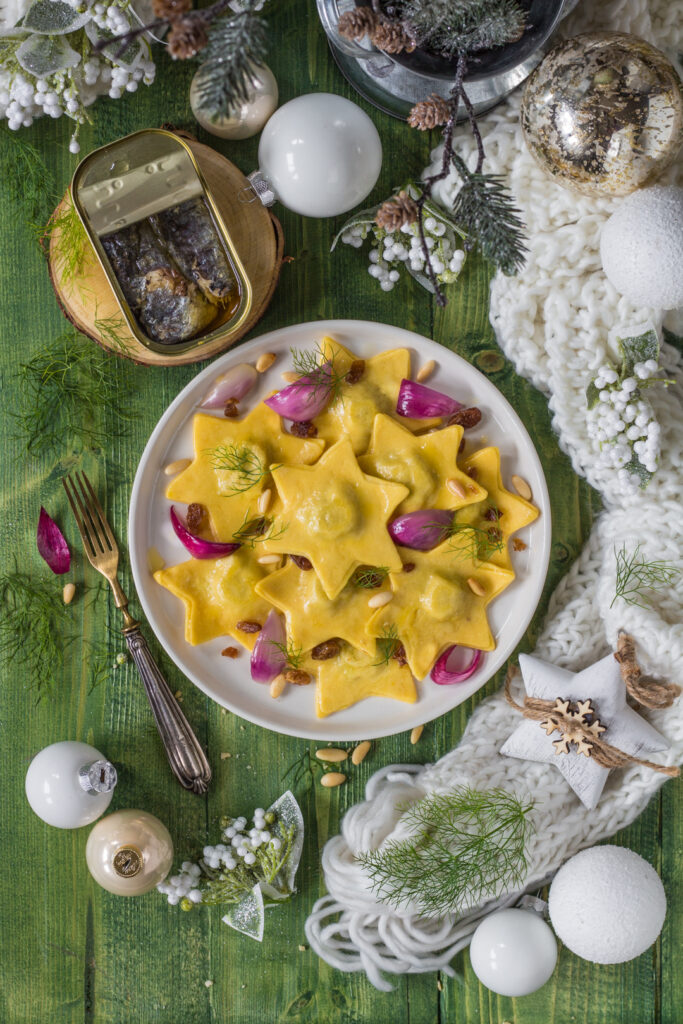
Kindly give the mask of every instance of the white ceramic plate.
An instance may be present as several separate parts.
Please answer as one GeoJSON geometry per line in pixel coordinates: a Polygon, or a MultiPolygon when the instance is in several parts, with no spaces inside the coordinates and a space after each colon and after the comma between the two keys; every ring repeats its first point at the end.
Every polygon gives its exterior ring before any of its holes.
{"type": "Polygon", "coordinates": [[[434,719],[458,705],[486,683],[511,654],[527,628],[540,598],[549,562],[551,535],[549,499],[541,465],[528,433],[510,405],[490,381],[460,357],[422,336],[391,326],[362,321],[334,320],[295,325],[264,335],[215,360],[182,391],[160,419],[142,455],[132,490],[129,525],[129,551],[138,597],[159,641],[184,674],[215,701],[246,719],[277,732],[315,739],[344,741],[390,735],[434,719]],[[193,454],[191,429],[192,417],[214,378],[237,363],[255,360],[261,352],[273,351],[281,356],[244,403],[259,401],[267,392],[282,386],[281,371],[291,368],[290,348],[312,348],[327,334],[365,358],[394,347],[409,347],[413,356],[413,374],[423,362],[433,358],[439,367],[428,383],[469,405],[478,405],[484,413],[480,426],[468,432],[468,449],[492,443],[500,447],[503,481],[516,472],[529,482],[541,515],[519,534],[529,547],[515,554],[516,581],[487,609],[497,647],[483,657],[480,669],[465,683],[438,687],[428,678],[418,685],[419,699],[414,705],[382,698],[371,698],[322,720],[315,717],[314,686],[288,688],[284,696],[273,701],[266,686],[250,680],[248,653],[233,661],[220,656],[226,638],[193,647],[184,640],[184,605],[155,582],[146,565],[149,547],[156,547],[168,566],[187,559],[187,552],[175,536],[169,521],[169,502],[163,494],[169,481],[162,469],[170,462],[193,454]]]}

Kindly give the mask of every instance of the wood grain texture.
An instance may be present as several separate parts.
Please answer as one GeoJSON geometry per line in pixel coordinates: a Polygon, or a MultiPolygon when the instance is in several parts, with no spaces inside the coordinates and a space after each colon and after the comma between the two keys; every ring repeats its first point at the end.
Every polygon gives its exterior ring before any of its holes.
{"type": "MultiPolygon", "coordinates": [[[[88,829],[66,833],[50,828],[32,815],[23,795],[24,772],[32,756],[46,744],[68,737],[91,742],[116,763],[121,778],[111,808],[140,807],[158,815],[170,828],[180,860],[217,839],[220,814],[247,812],[278,797],[286,770],[310,745],[270,733],[221,711],[186,681],[164,655],[159,657],[210,757],[216,778],[205,801],[185,792],[172,778],[133,665],[111,670],[107,682],[89,691],[89,647],[74,648],[66,663],[53,665],[54,694],[36,705],[31,679],[14,665],[4,666],[0,702],[3,772],[0,807],[3,870],[0,874],[0,1022],[17,1024],[472,1024],[678,1024],[683,1012],[677,953],[683,936],[680,848],[682,838],[680,785],[669,781],[636,824],[613,839],[640,852],[661,870],[670,903],[667,922],[658,945],[630,965],[595,968],[562,949],[556,974],[540,992],[519,1000],[500,999],[478,985],[465,952],[454,959],[459,980],[444,979],[439,992],[436,974],[397,978],[393,994],[378,994],[363,976],[337,973],[304,949],[304,918],[321,892],[320,851],[346,809],[361,798],[369,775],[389,762],[432,762],[458,742],[472,708],[502,683],[501,676],[453,712],[427,725],[419,744],[411,747],[408,734],[377,742],[340,790],[297,787],[308,829],[295,902],[268,912],[263,946],[222,926],[218,907],[184,914],[154,893],[130,901],[104,892],[90,879],[83,858],[88,829]]],[[[535,441],[550,484],[553,510],[553,552],[543,599],[521,647],[532,649],[551,593],[578,554],[600,507],[598,496],[576,477],[556,444],[545,399],[515,373],[498,350],[488,320],[488,271],[471,259],[445,310],[435,310],[428,294],[406,280],[388,295],[369,277],[364,256],[346,246],[330,258],[329,245],[339,221],[314,221],[280,210],[290,260],[258,332],[325,317],[352,317],[393,323],[433,337],[482,369],[516,407],[535,441]]],[[[11,414],[24,400],[15,376],[18,365],[64,328],[44,265],[18,211],[2,198],[0,284],[2,439],[0,548],[5,565],[15,556],[41,578],[48,573],[35,551],[34,537],[40,503],[62,522],[76,555],[72,576],[79,592],[69,611],[85,640],[107,644],[111,659],[122,649],[115,610],[80,553],[59,480],[74,458],[68,437],[59,458],[32,458],[13,437],[11,414]]],[[[197,371],[192,367],[127,367],[113,357],[111,363],[136,417],[123,436],[79,460],[96,486],[120,539],[125,542],[130,484],[144,445],[161,412],[197,371]]],[[[270,57],[283,102],[302,93],[325,89],[355,98],[332,61],[309,2],[271,4],[272,50],[270,57]]],[[[159,53],[157,84],[118,101],[100,100],[93,109],[94,124],[82,133],[83,153],[136,129],[167,122],[196,131],[187,102],[193,68],[159,53]]],[[[385,152],[382,174],[369,202],[377,201],[423,167],[435,138],[418,135],[359,101],[378,126],[385,152]]],[[[46,215],[71,178],[76,161],[68,154],[69,123],[44,119],[27,132],[54,170],[55,187],[46,215]]],[[[256,166],[257,139],[230,145],[197,132],[247,173],[256,166]]],[[[105,429],[114,427],[107,409],[94,412],[105,429]]],[[[133,594],[125,557],[122,583],[133,594]]]]}

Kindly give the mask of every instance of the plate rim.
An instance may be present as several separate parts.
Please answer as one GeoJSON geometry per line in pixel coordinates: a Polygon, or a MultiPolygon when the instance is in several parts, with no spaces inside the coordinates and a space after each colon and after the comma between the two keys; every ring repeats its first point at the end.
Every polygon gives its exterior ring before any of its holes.
{"type": "MultiPolygon", "coordinates": [[[[141,550],[138,525],[140,521],[139,503],[148,465],[169,422],[203,381],[211,379],[229,363],[249,360],[251,353],[275,342],[279,344],[298,331],[315,330],[321,337],[339,332],[367,331],[392,334],[385,349],[407,347],[414,352],[426,344],[464,366],[491,389],[496,391],[532,459],[541,487],[541,495],[533,495],[542,515],[535,521],[543,524],[541,560],[542,564],[535,581],[533,595],[508,644],[509,650],[501,664],[480,680],[476,679],[446,690],[453,698],[432,720],[436,720],[449,713],[488,683],[504,662],[514,651],[527,629],[538,607],[547,578],[552,542],[552,524],[550,498],[542,464],[530,435],[512,404],[488,377],[452,349],[414,331],[377,321],[341,319],[307,321],[278,328],[256,337],[222,354],[188,382],[166,408],[156,423],[141,454],[131,490],[127,535],[129,559],[137,597],[148,623],[164,652],[188,680],[206,696],[239,717],[270,731],[297,738],[330,742],[329,724],[345,711],[320,719],[313,716],[310,728],[294,728],[285,723],[275,723],[269,715],[252,714],[236,708],[230,700],[230,693],[221,700],[167,644],[165,633],[154,610],[147,601],[143,572],[148,575],[147,552],[141,550]],[[328,723],[324,732],[316,731],[316,723],[328,723]]],[[[413,717],[399,728],[382,728],[379,717],[368,716],[370,730],[361,738],[378,739],[407,731],[423,721],[424,716],[413,717]]],[[[342,742],[357,738],[359,730],[339,725],[338,739],[342,742]]],[[[419,709],[420,698],[414,703],[405,705],[406,709],[419,709]]],[[[264,710],[277,707],[276,701],[264,702],[264,710]]],[[[188,407],[188,417],[197,406],[194,400],[188,407]]]]}

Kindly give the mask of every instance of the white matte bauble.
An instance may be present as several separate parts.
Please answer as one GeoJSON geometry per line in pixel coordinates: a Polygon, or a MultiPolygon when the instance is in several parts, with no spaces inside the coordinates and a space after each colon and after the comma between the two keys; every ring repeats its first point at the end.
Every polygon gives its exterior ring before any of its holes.
{"type": "Polygon", "coordinates": [[[34,812],[50,825],[61,828],[77,828],[92,823],[104,813],[110,804],[117,778],[115,769],[98,750],[88,744],[75,741],[62,741],[46,747],[33,758],[26,775],[25,788],[27,799],[34,812]]]}
{"type": "Polygon", "coordinates": [[[171,868],[173,856],[173,845],[169,832],[160,820],[148,812],[133,809],[118,811],[101,820],[93,829],[88,838],[85,854],[88,867],[93,877],[103,888],[117,895],[135,896],[148,892],[165,879],[171,868]]]}
{"type": "Polygon", "coordinates": [[[364,200],[377,182],[382,162],[382,147],[378,133],[372,121],[357,105],[339,95],[316,93],[301,96],[285,104],[271,117],[262,134],[258,151],[259,169],[282,204],[294,212],[310,217],[331,217],[349,210],[364,200]]]}
{"type": "Polygon", "coordinates": [[[262,129],[277,108],[278,98],[278,86],[272,71],[265,65],[254,65],[248,97],[245,101],[236,103],[228,115],[221,115],[199,104],[200,89],[199,84],[203,76],[211,73],[208,65],[200,68],[193,78],[190,89],[190,104],[194,117],[205,130],[216,137],[233,140],[239,140],[252,137],[262,129]]]}
{"type": "Polygon", "coordinates": [[[595,963],[608,964],[627,962],[640,955],[654,943],[662,928],[666,912],[666,898],[662,882],[653,867],[635,852],[618,846],[598,846],[579,852],[558,871],[551,885],[548,902],[551,921],[558,938],[577,956],[595,963]]]}
{"type": "Polygon", "coordinates": [[[529,994],[541,988],[550,978],[554,970],[557,958],[557,944],[551,929],[540,915],[534,911],[515,908],[509,908],[488,915],[479,925],[473,935],[470,947],[470,960],[472,968],[480,982],[490,990],[500,995],[515,997],[529,994]]]}
{"type": "Polygon", "coordinates": [[[617,291],[638,306],[651,306],[665,310],[683,307],[683,188],[655,186],[634,193],[625,199],[606,223],[602,231],[600,249],[604,272],[617,291]]]}

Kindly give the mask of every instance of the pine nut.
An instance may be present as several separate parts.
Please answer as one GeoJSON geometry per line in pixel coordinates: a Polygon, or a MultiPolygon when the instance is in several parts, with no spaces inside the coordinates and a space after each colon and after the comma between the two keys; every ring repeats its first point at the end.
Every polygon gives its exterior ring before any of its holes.
{"type": "Polygon", "coordinates": [[[270,488],[266,488],[259,497],[257,503],[257,509],[259,514],[262,515],[266,512],[271,502],[272,492],[270,488]]]}
{"type": "Polygon", "coordinates": [[[446,486],[449,491],[456,496],[462,499],[466,498],[467,495],[464,486],[455,478],[449,478],[446,482],[446,486]]]}
{"type": "Polygon", "coordinates": [[[410,735],[410,741],[412,745],[415,745],[420,739],[424,729],[424,725],[419,725],[414,727],[410,735]]]}
{"type": "Polygon", "coordinates": [[[390,591],[383,591],[375,595],[368,600],[368,607],[375,609],[383,607],[393,600],[393,593],[390,591]]]}
{"type": "Polygon", "coordinates": [[[346,775],[339,772],[331,772],[324,774],[321,778],[321,785],[327,788],[331,788],[336,787],[342,784],[346,781],[346,775]]]}
{"type": "Polygon", "coordinates": [[[191,464],[191,460],[187,458],[183,458],[174,461],[165,466],[164,470],[164,474],[168,476],[176,475],[183,471],[191,464]]]}
{"type": "Polygon", "coordinates": [[[264,565],[269,565],[279,563],[281,560],[281,555],[275,554],[269,554],[259,557],[257,560],[258,563],[264,565]]]}
{"type": "Polygon", "coordinates": [[[262,353],[258,358],[255,365],[258,372],[263,373],[271,367],[276,360],[276,355],[271,352],[267,353],[262,353]]]}
{"type": "Polygon", "coordinates": [[[338,748],[324,748],[317,750],[315,755],[319,760],[332,763],[341,762],[347,759],[348,755],[348,751],[338,748]]]}
{"type": "Polygon", "coordinates": [[[287,383],[294,383],[300,379],[300,374],[293,371],[284,371],[281,376],[287,383]]]}
{"type": "Polygon", "coordinates": [[[429,360],[422,366],[416,375],[416,381],[421,383],[428,379],[433,373],[436,367],[435,360],[429,360]]]}
{"type": "Polygon", "coordinates": [[[466,581],[472,592],[476,595],[481,597],[485,596],[486,592],[479,582],[473,578],[469,577],[466,581]]]}
{"type": "Polygon", "coordinates": [[[360,764],[365,758],[371,747],[370,741],[363,741],[354,748],[351,758],[353,764],[356,765],[360,764]]]}
{"type": "Polygon", "coordinates": [[[66,606],[71,603],[75,595],[76,588],[74,582],[70,582],[64,585],[63,592],[63,601],[66,606]]]}
{"type": "Polygon", "coordinates": [[[155,547],[149,547],[147,554],[147,561],[148,567],[151,573],[154,573],[164,568],[166,562],[155,547]]]}
{"type": "Polygon", "coordinates": [[[270,696],[275,699],[281,696],[285,689],[287,684],[284,674],[280,674],[270,683],[270,696]]]}
{"type": "Polygon", "coordinates": [[[532,492],[530,487],[526,480],[517,475],[512,475],[511,480],[512,484],[519,496],[528,501],[530,501],[532,497],[532,492]]]}

